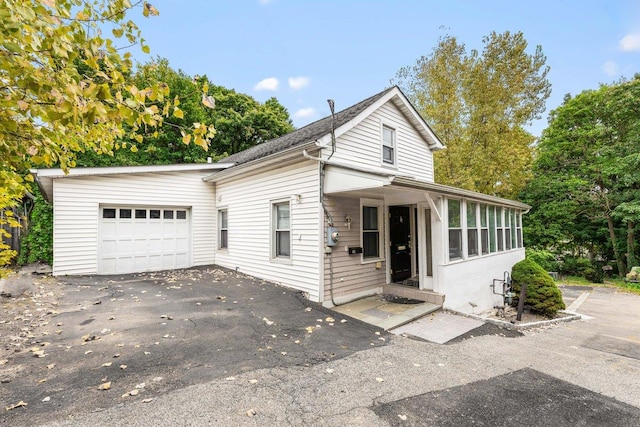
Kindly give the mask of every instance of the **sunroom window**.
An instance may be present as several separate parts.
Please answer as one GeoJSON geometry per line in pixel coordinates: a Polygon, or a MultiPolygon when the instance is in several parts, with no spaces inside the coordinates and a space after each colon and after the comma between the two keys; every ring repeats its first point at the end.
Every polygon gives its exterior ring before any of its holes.
{"type": "Polygon", "coordinates": [[[448,229],[449,251],[449,260],[453,260],[462,258],[462,244],[461,211],[461,201],[454,199],[448,199],[448,229]]]}

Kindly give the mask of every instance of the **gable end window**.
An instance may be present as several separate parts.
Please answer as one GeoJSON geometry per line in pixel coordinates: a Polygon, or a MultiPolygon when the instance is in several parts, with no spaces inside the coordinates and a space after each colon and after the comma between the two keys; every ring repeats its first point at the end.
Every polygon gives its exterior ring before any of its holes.
{"type": "Polygon", "coordinates": [[[395,165],[396,147],[396,132],[393,128],[383,125],[382,130],[382,160],[384,164],[395,165]]]}
{"type": "Polygon", "coordinates": [[[272,203],[272,237],[273,241],[272,248],[272,258],[290,258],[291,254],[291,239],[290,216],[290,202],[285,202],[272,203]]]}
{"type": "Polygon", "coordinates": [[[228,209],[223,209],[218,211],[219,236],[219,240],[218,249],[228,249],[228,209]]]}

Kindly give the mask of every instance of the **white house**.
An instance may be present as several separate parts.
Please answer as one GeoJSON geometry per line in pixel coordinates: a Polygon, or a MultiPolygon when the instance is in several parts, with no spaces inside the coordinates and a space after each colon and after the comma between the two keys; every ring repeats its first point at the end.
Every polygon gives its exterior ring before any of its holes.
{"type": "Polygon", "coordinates": [[[72,169],[67,176],[59,169],[32,170],[41,189],[54,208],[54,274],[117,274],[215,264],[302,290],[309,299],[331,305],[378,293],[390,293],[432,302],[460,312],[480,311],[502,304],[502,297],[490,286],[524,256],[522,237],[522,215],[530,206],[513,201],[434,183],[433,151],[445,148],[397,86],[392,87],[336,114],[212,164],[72,169]]]}

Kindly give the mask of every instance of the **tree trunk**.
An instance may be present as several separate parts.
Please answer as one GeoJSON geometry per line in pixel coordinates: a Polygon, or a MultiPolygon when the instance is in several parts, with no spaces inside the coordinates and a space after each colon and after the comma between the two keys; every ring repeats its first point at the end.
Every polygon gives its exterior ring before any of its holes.
{"type": "Polygon", "coordinates": [[[635,240],[634,236],[635,228],[635,222],[628,220],[627,223],[627,267],[630,269],[637,264],[635,253],[635,240]]]}
{"type": "Polygon", "coordinates": [[[614,252],[615,257],[617,262],[619,276],[623,278],[626,274],[626,271],[624,259],[622,255],[617,247],[617,242],[613,220],[610,214],[611,213],[607,213],[607,221],[610,238],[614,252]]]}

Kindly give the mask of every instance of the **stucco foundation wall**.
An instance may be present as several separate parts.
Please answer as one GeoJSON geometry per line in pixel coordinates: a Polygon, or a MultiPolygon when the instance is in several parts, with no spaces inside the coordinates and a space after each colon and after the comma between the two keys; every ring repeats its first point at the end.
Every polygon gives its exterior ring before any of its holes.
{"type": "MultiPolygon", "coordinates": [[[[502,279],[505,271],[510,272],[513,265],[525,258],[525,249],[518,249],[509,251],[437,267],[441,292],[445,294],[444,308],[466,313],[478,313],[503,304],[502,296],[494,295],[490,286],[494,279],[502,279]],[[475,308],[469,303],[473,303],[477,306],[475,308]]],[[[502,292],[501,286],[497,286],[496,291],[502,292]]]]}

